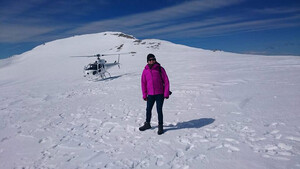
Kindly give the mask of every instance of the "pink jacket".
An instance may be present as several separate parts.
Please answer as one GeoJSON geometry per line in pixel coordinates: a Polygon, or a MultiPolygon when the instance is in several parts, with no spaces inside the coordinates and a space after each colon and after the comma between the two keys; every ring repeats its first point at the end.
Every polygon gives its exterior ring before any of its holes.
{"type": "Polygon", "coordinates": [[[147,98],[147,95],[153,95],[164,94],[165,99],[166,98],[169,97],[169,80],[167,75],[166,72],[163,67],[161,67],[159,63],[157,63],[153,65],[151,69],[150,68],[147,63],[144,70],[143,71],[141,80],[141,84],[143,96],[144,99],[147,98]]]}

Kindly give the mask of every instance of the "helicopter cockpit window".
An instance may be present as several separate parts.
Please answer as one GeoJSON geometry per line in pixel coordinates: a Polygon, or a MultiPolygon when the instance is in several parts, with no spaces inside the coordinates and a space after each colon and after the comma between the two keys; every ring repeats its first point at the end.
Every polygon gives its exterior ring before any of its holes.
{"type": "Polygon", "coordinates": [[[97,70],[97,65],[95,64],[90,64],[86,66],[86,70],[97,70]]]}

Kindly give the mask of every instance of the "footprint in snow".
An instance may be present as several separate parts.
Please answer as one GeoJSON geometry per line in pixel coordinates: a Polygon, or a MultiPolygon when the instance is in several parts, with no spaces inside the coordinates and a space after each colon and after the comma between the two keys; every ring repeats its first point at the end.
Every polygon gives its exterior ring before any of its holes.
{"type": "Polygon", "coordinates": [[[241,115],[243,113],[239,112],[229,112],[232,114],[237,115],[241,115]]]}
{"type": "Polygon", "coordinates": [[[287,136],[289,137],[286,137],[286,139],[293,141],[300,142],[300,137],[291,136],[287,136]]]}
{"type": "Polygon", "coordinates": [[[224,140],[228,142],[234,143],[235,144],[239,144],[239,141],[236,140],[231,138],[225,138],[224,140]]]}
{"type": "Polygon", "coordinates": [[[228,150],[228,152],[236,152],[240,151],[240,149],[230,144],[224,144],[223,146],[227,148],[228,150]]]}
{"type": "Polygon", "coordinates": [[[157,158],[156,163],[156,165],[160,167],[160,166],[164,165],[164,159],[163,161],[164,157],[163,155],[159,155],[155,158],[157,158]]]}
{"type": "Polygon", "coordinates": [[[263,147],[256,146],[255,148],[255,152],[262,153],[263,153],[262,157],[275,159],[278,160],[290,160],[289,157],[293,156],[293,147],[284,143],[280,143],[276,144],[268,144],[263,147]]]}

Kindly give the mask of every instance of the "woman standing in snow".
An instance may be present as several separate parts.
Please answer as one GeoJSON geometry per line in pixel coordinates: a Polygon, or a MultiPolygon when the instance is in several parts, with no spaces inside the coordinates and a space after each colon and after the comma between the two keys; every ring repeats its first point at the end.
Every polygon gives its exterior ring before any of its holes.
{"type": "Polygon", "coordinates": [[[153,106],[156,101],[157,112],[158,114],[158,132],[156,132],[160,135],[163,134],[163,111],[162,111],[164,100],[169,98],[169,82],[168,77],[164,68],[160,66],[160,65],[156,60],[155,56],[152,54],[148,54],[147,59],[147,63],[148,63],[145,67],[142,74],[141,80],[141,84],[143,96],[143,100],[147,101],[146,116],[146,121],[143,126],[139,128],[140,132],[151,128],[150,121],[151,121],[152,111],[153,106]]]}

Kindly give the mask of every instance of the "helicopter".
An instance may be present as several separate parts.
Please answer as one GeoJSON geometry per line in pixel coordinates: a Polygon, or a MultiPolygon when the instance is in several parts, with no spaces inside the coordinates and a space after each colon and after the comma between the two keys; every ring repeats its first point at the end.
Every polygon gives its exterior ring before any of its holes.
{"type": "Polygon", "coordinates": [[[97,59],[96,61],[85,66],[84,67],[83,74],[84,72],[84,77],[85,77],[89,80],[97,80],[101,78],[102,79],[107,79],[106,74],[108,74],[110,78],[111,76],[111,75],[107,70],[112,67],[114,66],[118,66],[120,69],[120,55],[129,54],[134,54],[137,52],[127,52],[129,53],[125,53],[107,54],[101,54],[82,56],[71,56],[74,57],[96,57],[97,59]],[[111,56],[113,55],[118,55],[118,61],[112,62],[114,63],[106,63],[108,62],[104,59],[102,59],[99,57],[106,56],[111,56]]]}

